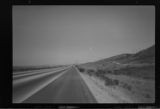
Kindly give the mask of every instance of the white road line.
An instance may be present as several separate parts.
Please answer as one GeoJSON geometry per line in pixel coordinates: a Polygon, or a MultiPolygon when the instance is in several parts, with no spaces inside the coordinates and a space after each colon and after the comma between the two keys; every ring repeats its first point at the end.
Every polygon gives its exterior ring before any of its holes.
{"type": "Polygon", "coordinates": [[[25,93],[27,94],[23,94],[23,96],[20,96],[13,100],[13,103],[21,103],[22,102],[33,95],[34,94],[36,93],[43,88],[58,78],[68,71],[70,69],[67,69],[67,70],[62,73],[61,73],[55,77],[54,77],[50,79],[46,82],[45,82],[42,84],[32,89],[30,90],[32,91],[25,93]]]}
{"type": "MultiPolygon", "coordinates": [[[[20,75],[28,73],[27,74],[34,72],[38,72],[43,70],[44,71],[48,69],[35,69],[37,70],[32,70],[26,71],[14,72],[13,70],[13,76],[17,76],[20,75]]],[[[53,68],[52,69],[56,69],[67,68],[67,66],[63,67],[65,66],[61,67],[53,68]]],[[[48,68],[50,69],[52,68],[48,68]]]]}
{"type": "MultiPolygon", "coordinates": [[[[52,71],[45,73],[34,75],[29,77],[18,79],[13,81],[13,86],[16,86],[22,83],[31,81],[32,80],[43,77],[44,76],[51,75],[49,74],[55,73],[59,71],[66,70],[64,69],[56,71],[52,72],[54,71],[52,71]]],[[[67,69],[67,68],[66,67],[66,69],[67,69]]]]}
{"type": "MultiPolygon", "coordinates": [[[[60,70],[60,69],[60,68],[56,68],[58,69],[48,69],[36,71],[32,71],[31,73],[24,73],[17,75],[13,75],[13,79],[17,79],[19,77],[27,76],[35,74],[37,74],[50,71],[55,71],[55,72],[59,70],[60,70]]],[[[62,67],[61,70],[62,70],[66,68],[64,68],[62,69],[62,67]]]]}
{"type": "Polygon", "coordinates": [[[13,74],[14,76],[24,74],[32,72],[30,73],[35,72],[36,72],[44,70],[47,70],[45,69],[37,69],[35,70],[24,71],[14,72],[13,70],[13,74]]]}

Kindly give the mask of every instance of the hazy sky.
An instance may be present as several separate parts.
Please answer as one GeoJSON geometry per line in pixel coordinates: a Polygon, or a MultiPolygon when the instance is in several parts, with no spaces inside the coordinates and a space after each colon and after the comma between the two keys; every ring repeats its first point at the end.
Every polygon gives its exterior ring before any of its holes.
{"type": "Polygon", "coordinates": [[[60,6],[60,5],[46,6],[13,6],[13,65],[34,65],[57,64],[67,64],[80,63],[84,62],[93,61],[123,53],[134,53],[140,50],[148,47],[155,44],[155,10],[154,6],[95,6],[97,5],[89,6],[78,5],[72,6],[60,6]]]}

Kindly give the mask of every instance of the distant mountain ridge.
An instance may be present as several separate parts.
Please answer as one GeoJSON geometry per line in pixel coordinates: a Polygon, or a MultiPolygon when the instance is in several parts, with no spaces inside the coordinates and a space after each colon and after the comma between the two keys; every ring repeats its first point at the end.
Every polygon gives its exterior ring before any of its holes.
{"type": "Polygon", "coordinates": [[[135,54],[134,54],[132,58],[134,59],[129,61],[134,61],[135,62],[136,61],[142,63],[155,63],[155,45],[152,46],[146,49],[142,50],[135,54]]]}
{"type": "Polygon", "coordinates": [[[105,72],[106,74],[109,70],[110,73],[118,75],[125,75],[133,77],[146,79],[150,79],[154,80],[155,76],[155,45],[154,45],[150,47],[142,50],[134,54],[122,54],[111,57],[110,58],[102,59],[98,61],[86,63],[79,65],[79,67],[85,69],[85,70],[90,69],[94,70],[95,71],[101,70],[105,72]]]}
{"type": "Polygon", "coordinates": [[[155,61],[155,45],[152,46],[146,49],[140,51],[134,54],[122,54],[115,56],[105,59],[97,61],[97,63],[105,62],[109,62],[114,61],[121,63],[154,63],[155,61]]]}
{"type": "Polygon", "coordinates": [[[149,64],[154,64],[155,62],[155,45],[154,45],[150,47],[142,50],[134,54],[127,54],[127,53],[114,56],[113,56],[109,58],[103,59],[93,62],[91,62],[83,64],[84,65],[88,65],[105,66],[114,62],[116,62],[122,64],[144,64],[142,63],[149,64]]]}

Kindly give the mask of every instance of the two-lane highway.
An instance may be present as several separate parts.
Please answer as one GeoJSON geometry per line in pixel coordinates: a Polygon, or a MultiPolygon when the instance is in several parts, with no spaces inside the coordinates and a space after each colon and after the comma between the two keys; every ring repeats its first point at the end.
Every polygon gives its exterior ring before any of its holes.
{"type": "Polygon", "coordinates": [[[27,72],[26,74],[22,72],[22,73],[18,75],[20,77],[18,77],[14,75],[13,76],[13,103],[20,103],[26,99],[31,96],[38,91],[50,83],[63,74],[72,67],[69,67],[71,66],[67,67],[63,68],[64,67],[57,69],[52,69],[40,70],[37,72],[38,71],[33,71],[29,73],[27,72]]]}
{"type": "MultiPolygon", "coordinates": [[[[34,94],[21,102],[25,103],[96,103],[96,100],[90,91],[88,87],[79,74],[74,66],[72,66],[61,76],[44,87],[40,90],[38,91],[34,94]]],[[[25,85],[24,88],[25,90],[25,85]]]]}

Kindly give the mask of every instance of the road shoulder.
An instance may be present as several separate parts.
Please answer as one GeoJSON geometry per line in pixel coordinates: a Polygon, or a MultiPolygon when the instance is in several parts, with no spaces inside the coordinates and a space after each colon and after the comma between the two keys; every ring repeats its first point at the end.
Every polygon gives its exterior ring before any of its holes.
{"type": "MultiPolygon", "coordinates": [[[[98,103],[129,103],[133,102],[133,101],[124,97],[117,97],[119,96],[112,94],[115,93],[115,90],[111,88],[107,87],[105,87],[101,84],[103,84],[102,81],[99,80],[95,78],[88,76],[90,75],[84,74],[79,72],[78,69],[76,69],[78,73],[79,73],[86,84],[94,97],[95,97],[98,103]]],[[[122,93],[118,92],[116,92],[120,94],[122,93]]]]}

